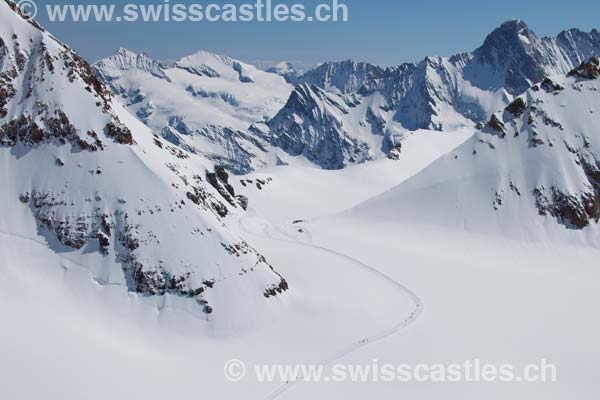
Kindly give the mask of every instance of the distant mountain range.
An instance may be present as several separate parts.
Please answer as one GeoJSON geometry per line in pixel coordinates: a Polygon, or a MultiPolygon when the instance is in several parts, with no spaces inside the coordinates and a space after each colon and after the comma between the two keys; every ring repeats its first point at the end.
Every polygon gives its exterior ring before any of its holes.
{"type": "Polygon", "coordinates": [[[521,20],[512,20],[503,24],[489,35],[482,46],[473,52],[449,57],[429,57],[418,63],[383,68],[372,64],[351,61],[327,62],[300,74],[290,63],[280,63],[264,72],[236,60],[203,52],[166,65],[123,49],[96,64],[99,74],[142,120],[172,143],[190,151],[199,152],[220,163],[234,173],[243,173],[265,166],[292,162],[298,155],[325,169],[336,169],[384,156],[399,148],[405,132],[423,129],[440,131],[472,126],[487,120],[493,112],[506,106],[518,95],[546,77],[565,74],[600,51],[600,33],[596,30],[585,32],[575,29],[562,32],[555,38],[539,38],[521,20]],[[284,79],[278,80],[271,75],[279,75],[284,79]]]}

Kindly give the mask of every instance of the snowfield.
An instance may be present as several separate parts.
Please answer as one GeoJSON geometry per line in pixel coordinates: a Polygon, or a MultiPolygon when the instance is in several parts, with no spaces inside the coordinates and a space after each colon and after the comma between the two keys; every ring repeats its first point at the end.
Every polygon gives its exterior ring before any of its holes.
{"type": "Polygon", "coordinates": [[[558,383],[454,383],[450,384],[418,383],[302,384],[281,398],[288,399],[322,398],[327,399],[393,398],[404,397],[422,399],[504,399],[509,398],[594,399],[600,388],[595,363],[600,357],[600,348],[597,342],[600,326],[597,319],[591,318],[600,299],[598,292],[600,277],[597,260],[600,255],[597,249],[544,243],[538,244],[470,233],[457,229],[389,222],[365,218],[340,216],[322,219],[300,225],[314,244],[332,249],[364,262],[411,288],[423,301],[425,312],[414,325],[402,333],[357,351],[342,361],[351,365],[360,365],[378,360],[379,364],[451,364],[476,359],[491,363],[523,366],[545,358],[558,366],[558,383]]]}
{"type": "Polygon", "coordinates": [[[250,314],[255,323],[249,328],[232,319],[227,329],[212,319],[199,318],[171,296],[151,300],[130,293],[121,285],[97,285],[87,269],[49,250],[44,244],[12,235],[0,234],[4,278],[0,284],[0,312],[4,321],[0,336],[2,397],[14,399],[46,398],[87,399],[125,398],[142,396],[148,398],[174,397],[192,399],[211,394],[225,399],[251,393],[253,398],[262,399],[279,389],[280,383],[267,384],[249,380],[236,384],[226,381],[223,375],[223,366],[227,360],[235,358],[250,363],[313,363],[322,362],[360,347],[362,340],[400,329],[405,322],[415,318],[415,301],[394,283],[346,258],[314,248],[274,240],[260,235],[252,236],[253,244],[260,245],[274,262],[282,262],[296,284],[282,304],[271,304],[263,314],[250,314]],[[353,291],[362,286],[362,297],[358,300],[353,291]]]}
{"type": "Polygon", "coordinates": [[[292,165],[265,169],[245,176],[232,178],[232,184],[236,190],[254,200],[252,206],[260,215],[268,217],[270,221],[280,223],[289,222],[291,217],[299,219],[325,215],[343,211],[390,189],[412,176],[442,155],[452,150],[464,142],[475,132],[471,129],[464,129],[453,132],[421,131],[405,134],[401,140],[403,147],[399,160],[381,159],[368,163],[352,166],[342,170],[332,171],[320,169],[309,163],[301,163],[301,158],[295,159],[292,165]]]}

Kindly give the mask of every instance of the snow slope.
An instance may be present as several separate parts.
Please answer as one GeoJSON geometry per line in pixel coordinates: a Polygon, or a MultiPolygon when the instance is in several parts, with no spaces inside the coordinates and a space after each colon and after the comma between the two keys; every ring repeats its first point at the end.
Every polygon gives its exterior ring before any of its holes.
{"type": "Polygon", "coordinates": [[[293,219],[310,219],[340,212],[359,204],[394,187],[417,173],[434,161],[463,143],[473,134],[472,130],[467,129],[454,132],[420,131],[408,133],[402,138],[402,150],[397,161],[385,158],[339,170],[324,170],[313,165],[294,165],[275,167],[231,179],[231,183],[237,192],[251,199],[250,208],[273,223],[278,224],[290,223],[293,219]]]}
{"type": "Polygon", "coordinates": [[[570,76],[543,81],[515,100],[470,139],[393,189],[353,208],[353,201],[376,191],[378,174],[394,163],[374,162],[337,171],[320,171],[311,179],[291,165],[283,173],[253,174],[251,178],[272,179],[260,191],[248,182],[239,188],[255,200],[256,214],[249,217],[271,221],[270,230],[308,245],[323,247],[364,262],[414,290],[425,305],[425,313],[412,328],[339,359],[344,365],[439,365],[448,365],[478,359],[483,363],[510,364],[518,368],[545,359],[558,367],[557,383],[450,383],[415,382],[323,383],[302,382],[281,395],[281,399],[325,398],[329,399],[394,398],[439,399],[572,398],[593,399],[599,389],[598,374],[593,364],[600,354],[597,337],[600,332],[598,321],[590,318],[599,300],[598,235],[594,204],[597,193],[597,145],[598,61],[592,60],[575,69],[570,76]],[[352,209],[333,215],[327,215],[347,206],[352,209]],[[536,187],[549,202],[540,202],[536,187]]]}
{"type": "Polygon", "coordinates": [[[549,237],[561,240],[584,241],[598,245],[598,223],[600,216],[600,137],[597,130],[599,122],[600,96],[599,63],[596,57],[571,72],[567,77],[545,80],[519,97],[502,112],[493,116],[487,126],[454,151],[441,158],[408,181],[384,194],[365,203],[352,212],[383,220],[407,221],[455,227],[489,233],[500,233],[538,240],[549,237]]]}
{"type": "Polygon", "coordinates": [[[543,358],[558,367],[558,381],[554,383],[535,382],[491,383],[381,382],[319,384],[306,381],[279,398],[289,400],[312,398],[324,399],[401,398],[426,399],[542,399],[595,399],[599,389],[598,372],[594,365],[600,354],[597,338],[600,331],[599,320],[592,318],[599,300],[600,272],[597,267],[599,251],[588,247],[572,247],[563,243],[537,243],[508,240],[502,237],[469,233],[459,228],[447,228],[380,219],[375,212],[373,218],[340,215],[307,222],[301,225],[304,233],[297,238],[337,251],[364,262],[408,286],[418,294],[426,307],[423,316],[408,330],[367,347],[340,360],[344,365],[449,365],[479,359],[481,363],[514,365],[517,371],[529,364],[538,364],[543,358]]]}
{"type": "Polygon", "coordinates": [[[250,317],[261,321],[250,328],[239,321],[245,316],[229,311],[232,318],[228,327],[206,320],[165,298],[146,299],[129,292],[121,285],[98,285],[87,268],[70,261],[75,257],[54,252],[43,243],[0,233],[0,260],[3,278],[0,282],[0,312],[3,328],[0,332],[0,397],[17,400],[41,397],[49,399],[85,399],[95,400],[136,398],[157,399],[172,397],[191,400],[201,397],[263,399],[280,388],[281,382],[259,382],[249,374],[243,382],[233,383],[224,379],[223,366],[227,360],[242,359],[250,369],[253,363],[318,363],[354,348],[361,348],[363,339],[388,331],[411,316],[415,308],[413,301],[393,283],[345,258],[318,249],[247,234],[249,240],[271,260],[283,268],[279,270],[296,284],[281,300],[285,307],[271,301],[264,310],[246,310],[250,317]],[[362,291],[363,297],[357,298],[353,290],[369,281],[362,291]]]}
{"type": "Polygon", "coordinates": [[[245,318],[250,311],[264,309],[271,298],[286,290],[288,285],[263,256],[247,244],[235,230],[227,225],[227,217],[244,211],[245,199],[236,196],[227,184],[227,175],[199,157],[191,157],[161,139],[127,112],[112,96],[95,74],[93,69],[74,52],[37,26],[20,18],[12,9],[12,3],[1,2],[0,57],[2,100],[0,120],[1,206],[5,212],[0,220],[1,232],[44,241],[55,252],[68,255],[78,263],[86,265],[100,284],[120,285],[143,296],[161,296],[205,317],[215,312],[224,317],[214,319],[217,327],[222,320],[224,330],[238,316],[240,325],[255,323],[252,318],[245,318]]]}

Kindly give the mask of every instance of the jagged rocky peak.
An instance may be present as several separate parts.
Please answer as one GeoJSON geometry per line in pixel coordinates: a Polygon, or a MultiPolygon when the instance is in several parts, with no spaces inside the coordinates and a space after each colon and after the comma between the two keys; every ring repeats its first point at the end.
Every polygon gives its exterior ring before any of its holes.
{"type": "Polygon", "coordinates": [[[571,29],[561,32],[557,37],[556,42],[570,60],[573,65],[576,65],[587,60],[592,55],[600,55],[600,32],[594,28],[591,32],[585,32],[578,29],[571,29]]]}
{"type": "Polygon", "coordinates": [[[319,104],[322,100],[336,107],[342,112],[347,112],[347,106],[335,96],[315,85],[306,83],[297,85],[287,101],[286,106],[293,109],[300,113],[304,113],[316,107],[320,112],[319,104]]]}
{"type": "MultiPolygon", "coordinates": [[[[486,37],[481,49],[486,51],[486,55],[492,56],[490,53],[492,49],[504,49],[518,47],[528,44],[537,39],[537,37],[533,31],[531,31],[525,22],[519,19],[513,19],[503,23],[486,37]]],[[[502,61],[493,58],[489,58],[488,61],[493,62],[502,61]]]]}
{"type": "Polygon", "coordinates": [[[473,53],[475,65],[471,64],[467,69],[469,79],[479,87],[506,87],[509,92],[515,95],[520,94],[535,82],[540,81],[546,74],[546,67],[556,64],[554,51],[546,46],[522,20],[512,20],[504,23],[487,37],[483,45],[473,53]],[[494,75],[495,79],[490,80],[485,76],[494,75]]]}
{"type": "Polygon", "coordinates": [[[521,20],[513,20],[503,24],[489,35],[482,46],[473,53],[473,60],[467,63],[465,70],[465,77],[478,87],[496,89],[503,86],[510,93],[516,96],[528,89],[531,85],[542,80],[545,76],[569,73],[572,68],[587,60],[600,52],[600,34],[596,29],[588,33],[575,29],[562,32],[555,38],[548,37],[540,38],[521,20]]]}
{"type": "Polygon", "coordinates": [[[369,63],[348,60],[340,62],[326,62],[299,77],[299,81],[315,85],[323,89],[336,91],[340,93],[351,93],[361,91],[371,91],[377,89],[379,83],[384,75],[384,69],[369,63]]]}
{"type": "Polygon", "coordinates": [[[164,70],[165,66],[161,63],[151,58],[145,53],[136,53],[125,48],[120,47],[114,54],[109,57],[98,62],[95,66],[97,70],[101,72],[103,78],[108,80],[113,79],[118,76],[119,72],[117,71],[126,71],[135,69],[145,72],[162,79],[169,80],[164,70]]]}
{"type": "MultiPolygon", "coordinates": [[[[273,134],[271,139],[271,143],[293,156],[302,156],[324,169],[341,169],[348,165],[362,162],[372,159],[370,144],[355,136],[352,131],[351,117],[347,119],[352,110],[359,104],[359,100],[354,96],[347,96],[337,95],[311,84],[304,83],[296,86],[287,103],[273,119],[268,122],[268,126],[273,134]]],[[[373,143],[382,140],[370,134],[374,138],[373,143]]]]}
{"type": "MultiPolygon", "coordinates": [[[[69,254],[69,260],[88,267],[96,282],[122,286],[145,297],[168,295],[202,313],[220,312],[239,317],[250,313],[264,301],[287,290],[288,285],[263,256],[250,246],[227,222],[247,206],[247,200],[231,190],[227,174],[207,160],[184,152],[155,134],[115,101],[95,70],[76,53],[49,34],[20,18],[8,2],[0,1],[0,160],[4,170],[0,179],[0,208],[7,211],[0,222],[3,231],[44,242],[54,251],[69,254]]],[[[121,52],[122,59],[134,60],[128,52],[121,52]]]]}
{"type": "MultiPolygon", "coordinates": [[[[174,138],[173,143],[184,149],[206,154],[232,172],[248,171],[265,165],[275,158],[266,154],[272,150],[268,142],[271,137],[288,137],[290,132],[270,132],[267,137],[247,128],[257,122],[266,122],[273,129],[283,129],[281,114],[304,115],[303,121],[295,126],[305,125],[300,131],[321,131],[326,126],[343,125],[343,133],[361,146],[367,142],[372,156],[386,156],[391,147],[380,141],[381,137],[398,135],[407,130],[455,130],[487,121],[496,110],[504,108],[516,97],[547,76],[564,75],[598,52],[600,41],[598,30],[587,33],[576,30],[565,31],[557,38],[539,38],[521,19],[506,22],[492,32],[478,50],[451,57],[428,57],[420,62],[384,68],[371,64],[349,60],[323,63],[299,76],[290,63],[282,63],[265,72],[245,63],[204,51],[182,58],[165,70],[175,83],[172,88],[125,73],[111,85],[114,91],[123,94],[132,110],[146,123],[158,132],[166,132],[165,138],[174,138]],[[325,124],[317,127],[306,125],[312,115],[324,115],[324,108],[315,107],[317,103],[341,105],[329,108],[337,117],[324,120],[325,124]],[[189,130],[174,132],[169,123],[173,118],[184,119],[189,130]],[[294,89],[289,83],[313,85],[321,89],[323,93],[306,86],[294,89]],[[279,112],[278,122],[267,122],[279,112]],[[170,93],[168,101],[163,101],[164,93],[170,93]]],[[[359,149],[356,157],[345,157],[343,163],[312,159],[320,165],[346,165],[352,160],[363,161],[365,153],[359,149]]],[[[332,152],[324,152],[322,158],[329,158],[332,152]]],[[[339,133],[341,129],[335,128],[329,132],[339,133]]],[[[297,154],[286,147],[284,151],[297,154]]],[[[543,84],[544,90],[552,88],[543,84]]]]}

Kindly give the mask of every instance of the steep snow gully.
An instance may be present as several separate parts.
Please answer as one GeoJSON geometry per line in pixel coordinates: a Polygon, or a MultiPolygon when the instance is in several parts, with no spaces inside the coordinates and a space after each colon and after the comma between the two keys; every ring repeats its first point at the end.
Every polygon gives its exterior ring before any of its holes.
{"type": "MultiPolygon", "coordinates": [[[[313,244],[310,235],[307,243],[297,240],[266,221],[258,219],[255,212],[249,209],[247,215],[242,216],[238,221],[240,228],[249,235],[269,240],[287,243],[310,248],[333,255],[388,282],[395,287],[414,304],[414,309],[408,316],[405,314],[389,328],[349,344],[341,350],[315,363],[315,365],[328,366],[359,349],[398,333],[416,322],[424,310],[424,305],[420,298],[408,288],[376,269],[344,254],[313,244]],[[262,226],[260,231],[250,228],[258,224],[262,226]],[[291,239],[285,239],[275,236],[283,236],[291,239]],[[272,230],[276,231],[275,235],[272,230]]],[[[305,377],[299,376],[296,380],[284,382],[280,387],[264,399],[273,400],[279,397],[297,384],[303,382],[305,377]]]]}

